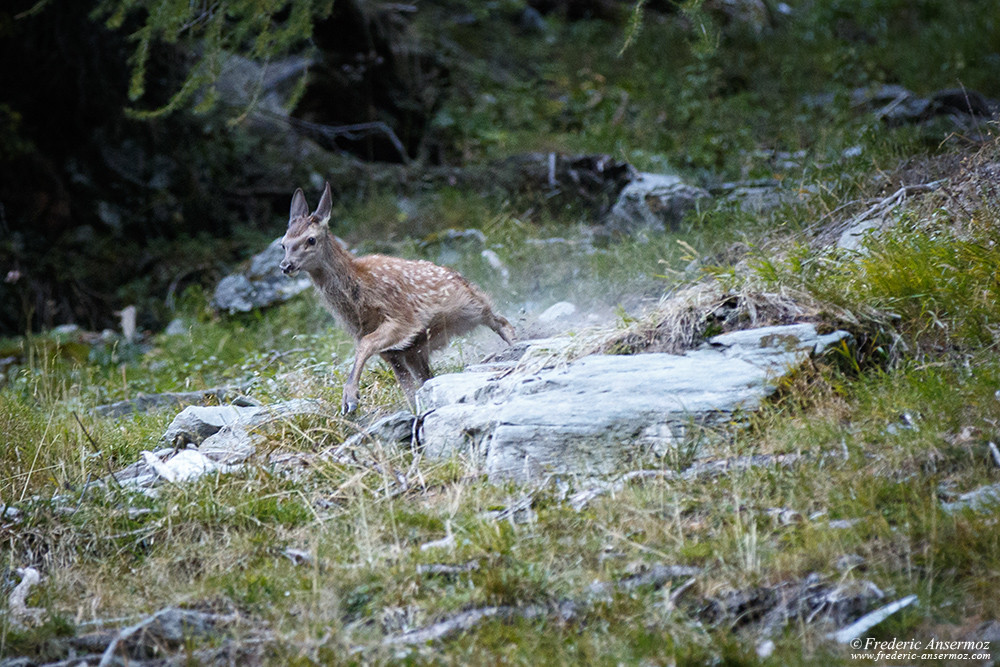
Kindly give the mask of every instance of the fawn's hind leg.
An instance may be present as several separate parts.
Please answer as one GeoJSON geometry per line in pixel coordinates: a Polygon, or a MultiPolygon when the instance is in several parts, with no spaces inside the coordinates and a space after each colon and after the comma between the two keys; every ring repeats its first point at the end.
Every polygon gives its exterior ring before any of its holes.
{"type": "Polygon", "coordinates": [[[433,376],[429,363],[430,345],[428,340],[421,340],[418,343],[404,351],[405,356],[404,359],[414,378],[417,390],[421,386],[433,376]]]}
{"type": "Polygon", "coordinates": [[[512,344],[516,336],[516,333],[513,327],[507,319],[492,312],[486,313],[486,324],[504,340],[508,345],[512,344]]]}
{"type": "Polygon", "coordinates": [[[411,407],[415,407],[415,401],[414,396],[416,391],[422,383],[415,375],[407,363],[407,351],[386,351],[379,354],[391,367],[411,407]]]}

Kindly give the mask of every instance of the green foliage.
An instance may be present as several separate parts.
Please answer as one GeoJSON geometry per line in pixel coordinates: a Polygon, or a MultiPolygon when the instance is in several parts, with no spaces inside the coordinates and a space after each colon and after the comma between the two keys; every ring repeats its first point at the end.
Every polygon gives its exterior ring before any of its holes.
{"type": "MultiPolygon", "coordinates": [[[[936,3],[846,1],[795,7],[789,15],[773,15],[773,25],[758,28],[722,17],[699,2],[681,3],[679,14],[664,16],[637,2],[624,29],[595,19],[552,24],[553,38],[544,40],[503,30],[502,16],[485,16],[477,24],[448,27],[453,42],[456,84],[435,117],[435,126],[456,157],[464,160],[507,155],[528,150],[612,153],[644,166],[645,155],[656,157],[660,171],[672,166],[723,179],[797,176],[773,165],[770,151],[815,151],[817,158],[832,146],[842,150],[867,130],[869,119],[849,107],[851,91],[873,83],[899,82],[921,93],[962,85],[995,96],[997,85],[982,45],[982,31],[996,36],[1000,4],[991,0],[989,9],[974,2],[936,3]],[[820,105],[808,100],[817,94],[830,96],[820,105]],[[512,49],[524,56],[515,62],[509,55],[512,49]]],[[[425,20],[437,17],[432,8],[425,20]]]]}
{"type": "Polygon", "coordinates": [[[215,83],[230,56],[236,54],[265,63],[303,48],[311,38],[314,21],[330,15],[334,0],[228,0],[213,3],[172,0],[164,2],[149,0],[100,0],[92,14],[93,18],[102,19],[109,28],[130,30],[130,40],[133,45],[129,62],[131,73],[128,96],[132,102],[141,102],[148,94],[149,69],[152,50],[181,44],[187,54],[196,54],[177,90],[170,95],[166,103],[150,109],[132,108],[129,113],[138,118],[155,118],[192,105],[195,112],[205,112],[213,108],[219,100],[215,83]]]}
{"type": "Polygon", "coordinates": [[[850,310],[874,308],[899,321],[899,330],[915,353],[939,352],[950,347],[973,349],[997,343],[995,323],[1000,316],[1000,283],[996,270],[1000,257],[992,225],[973,234],[957,233],[949,218],[942,216],[930,223],[924,219],[919,227],[904,219],[899,221],[890,234],[867,237],[860,253],[817,253],[804,246],[775,257],[767,248],[754,253],[748,263],[756,278],[771,288],[790,285],[850,310]]]}
{"type": "Polygon", "coordinates": [[[32,142],[23,135],[23,116],[5,103],[0,103],[0,161],[8,161],[30,153],[35,149],[32,142]]]}

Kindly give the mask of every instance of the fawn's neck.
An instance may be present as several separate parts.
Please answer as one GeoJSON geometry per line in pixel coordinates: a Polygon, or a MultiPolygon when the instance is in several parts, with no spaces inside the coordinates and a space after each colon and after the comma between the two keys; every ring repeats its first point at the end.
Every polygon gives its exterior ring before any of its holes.
{"type": "Polygon", "coordinates": [[[321,262],[307,273],[331,311],[352,333],[361,328],[361,307],[362,292],[360,280],[353,256],[347,251],[331,236],[326,236],[323,240],[323,257],[321,262]]]}

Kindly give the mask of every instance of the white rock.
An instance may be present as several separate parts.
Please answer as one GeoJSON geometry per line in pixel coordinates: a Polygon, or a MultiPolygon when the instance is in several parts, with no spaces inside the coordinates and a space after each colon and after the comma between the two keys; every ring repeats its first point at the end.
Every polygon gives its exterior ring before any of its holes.
{"type": "Polygon", "coordinates": [[[949,513],[956,513],[966,509],[976,512],[987,512],[1000,507],[1000,484],[990,484],[961,495],[953,502],[942,503],[942,508],[949,513]]]}
{"type": "Polygon", "coordinates": [[[168,323],[163,333],[168,336],[182,335],[188,333],[188,328],[185,324],[184,320],[180,318],[175,318],[168,323]]]}
{"type": "Polygon", "coordinates": [[[201,453],[196,450],[185,449],[179,452],[174,456],[163,462],[151,452],[147,451],[141,453],[144,461],[161,477],[170,482],[181,482],[192,481],[204,475],[217,469],[216,464],[201,453]]]}

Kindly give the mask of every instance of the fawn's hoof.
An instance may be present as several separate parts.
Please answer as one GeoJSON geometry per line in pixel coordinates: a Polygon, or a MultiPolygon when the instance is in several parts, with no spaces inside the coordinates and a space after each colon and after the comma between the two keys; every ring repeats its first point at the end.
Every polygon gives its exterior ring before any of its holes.
{"type": "Polygon", "coordinates": [[[342,415],[347,415],[353,413],[357,409],[358,405],[358,401],[355,399],[345,399],[342,404],[342,415]]]}

